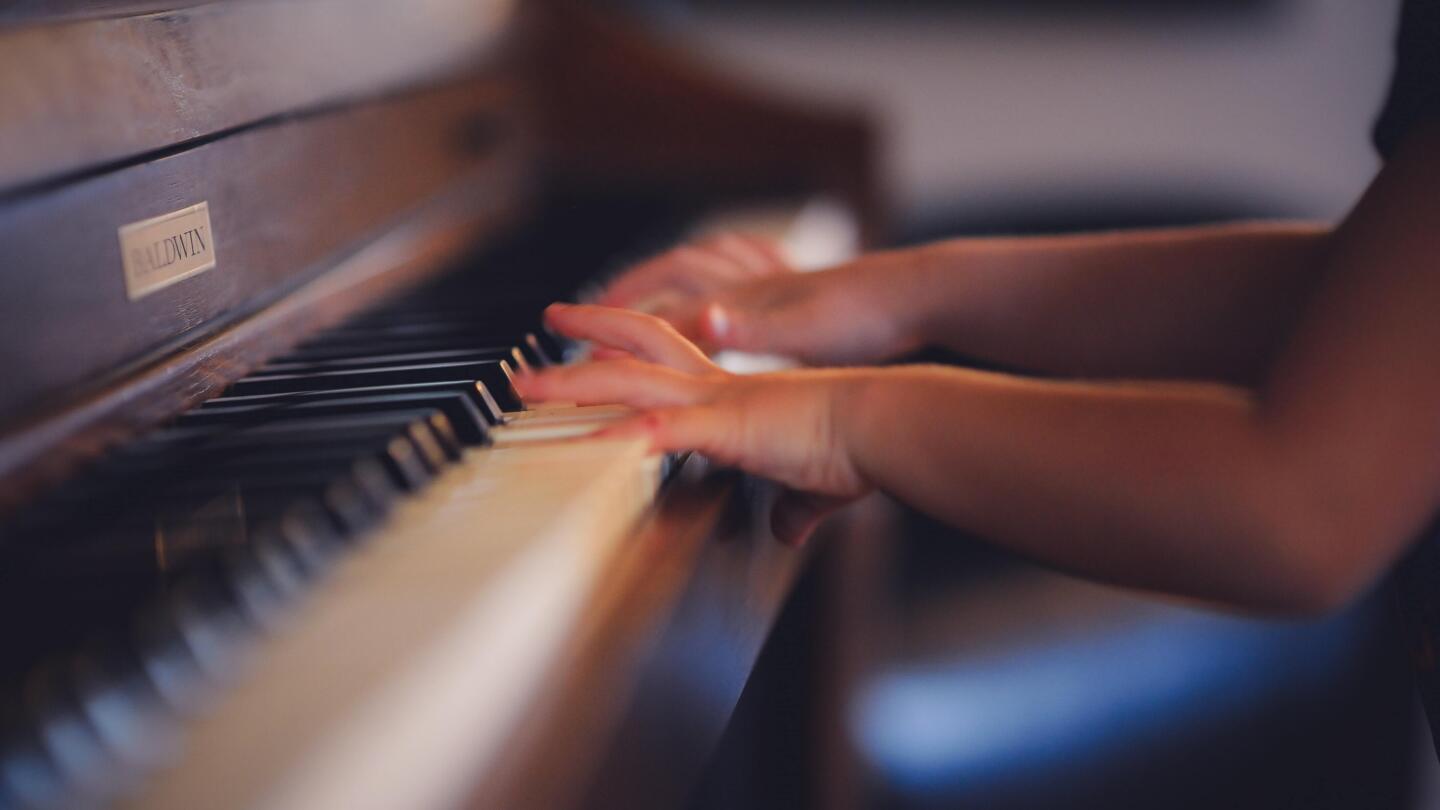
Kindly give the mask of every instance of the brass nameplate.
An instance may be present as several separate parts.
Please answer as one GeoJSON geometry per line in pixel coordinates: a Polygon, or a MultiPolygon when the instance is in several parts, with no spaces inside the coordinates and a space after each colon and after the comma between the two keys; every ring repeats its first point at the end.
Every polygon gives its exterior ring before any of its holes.
{"type": "Polygon", "coordinates": [[[200,202],[194,206],[123,226],[118,230],[128,299],[133,301],[216,266],[214,243],[207,202],[200,202]]]}

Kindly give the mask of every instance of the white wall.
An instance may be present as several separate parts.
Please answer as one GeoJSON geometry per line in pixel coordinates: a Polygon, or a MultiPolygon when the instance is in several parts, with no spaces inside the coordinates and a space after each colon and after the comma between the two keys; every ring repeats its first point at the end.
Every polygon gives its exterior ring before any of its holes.
{"type": "Polygon", "coordinates": [[[795,94],[862,101],[873,109],[885,126],[888,196],[901,217],[935,203],[979,210],[1000,201],[1118,189],[1194,189],[1197,193],[1253,199],[1268,209],[1300,215],[1333,217],[1343,213],[1377,168],[1368,137],[1390,68],[1396,0],[1287,0],[1272,14],[1237,14],[1214,22],[1161,15],[1130,21],[1045,20],[1029,15],[984,16],[959,12],[840,15],[823,12],[703,11],[678,28],[698,49],[728,63],[729,69],[795,94]]]}

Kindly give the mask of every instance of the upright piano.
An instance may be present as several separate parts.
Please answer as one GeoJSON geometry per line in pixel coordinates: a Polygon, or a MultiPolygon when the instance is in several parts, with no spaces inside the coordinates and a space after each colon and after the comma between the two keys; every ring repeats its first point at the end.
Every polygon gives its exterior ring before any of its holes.
{"type": "Polygon", "coordinates": [[[808,228],[820,248],[876,233],[872,128],[855,111],[795,103],[719,78],[676,47],[586,2],[490,0],[12,0],[0,5],[0,729],[0,807],[310,808],[676,806],[724,729],[768,630],[808,554],[773,541],[763,516],[766,486],[692,457],[652,459],[637,442],[585,438],[619,412],[610,407],[528,409],[509,384],[516,370],[566,361],[576,349],[543,329],[538,315],[549,301],[573,297],[624,264],[740,214],[780,230],[808,228]]]}

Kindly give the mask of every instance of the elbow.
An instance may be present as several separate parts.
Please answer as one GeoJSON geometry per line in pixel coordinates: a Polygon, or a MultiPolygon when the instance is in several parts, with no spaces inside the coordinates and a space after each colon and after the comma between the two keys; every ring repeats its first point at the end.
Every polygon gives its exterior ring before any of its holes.
{"type": "Polygon", "coordinates": [[[1374,551],[1380,544],[1369,542],[1374,536],[1362,528],[1326,519],[1322,511],[1305,510],[1270,521],[1260,540],[1268,565],[1260,566],[1259,590],[1265,594],[1265,611],[1293,618],[1319,618],[1341,610],[1364,596],[1378,577],[1385,563],[1374,551]]]}
{"type": "Polygon", "coordinates": [[[1323,570],[1316,571],[1290,572],[1289,580],[1275,596],[1274,602],[1268,607],[1280,616],[1299,619],[1322,618],[1341,610],[1359,599],[1367,590],[1368,580],[1360,580],[1352,576],[1323,570]]]}

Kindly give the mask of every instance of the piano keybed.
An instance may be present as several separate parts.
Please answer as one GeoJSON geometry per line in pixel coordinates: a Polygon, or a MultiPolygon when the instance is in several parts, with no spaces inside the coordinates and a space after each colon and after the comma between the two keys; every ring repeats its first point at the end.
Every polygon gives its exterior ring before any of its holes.
{"type": "MultiPolygon", "coordinates": [[[[7,556],[0,579],[8,644],[2,674],[16,700],[7,708],[5,746],[0,765],[0,808],[110,802],[146,784],[146,774],[176,760],[182,725],[220,702],[256,639],[290,631],[309,591],[386,526],[384,543],[394,547],[397,509],[431,528],[413,537],[448,536],[416,511],[428,490],[477,487],[474,469],[512,467],[521,481],[551,475],[524,454],[554,454],[553,441],[589,432],[620,412],[603,408],[525,412],[509,381],[516,370],[558,362],[567,347],[537,325],[548,291],[488,292],[462,275],[322,333],[238,380],[222,394],[119,450],[12,522],[0,547],[7,556]]],[[[659,480],[653,463],[632,443],[581,452],[567,444],[562,466],[624,483],[630,505],[613,518],[612,534],[634,520],[659,480]]],[[[227,795],[211,787],[182,784],[170,792],[148,796],[143,805],[184,806],[199,795],[227,795]]],[[[470,543],[488,543],[496,528],[482,523],[483,508],[462,533],[470,543]]],[[[495,508],[515,484],[485,480],[484,508],[495,508]]],[[[562,475],[570,504],[589,483],[562,475]]],[[[230,800],[238,805],[263,799],[240,790],[230,800]]],[[[512,525],[509,532],[541,531],[512,525]]]]}

